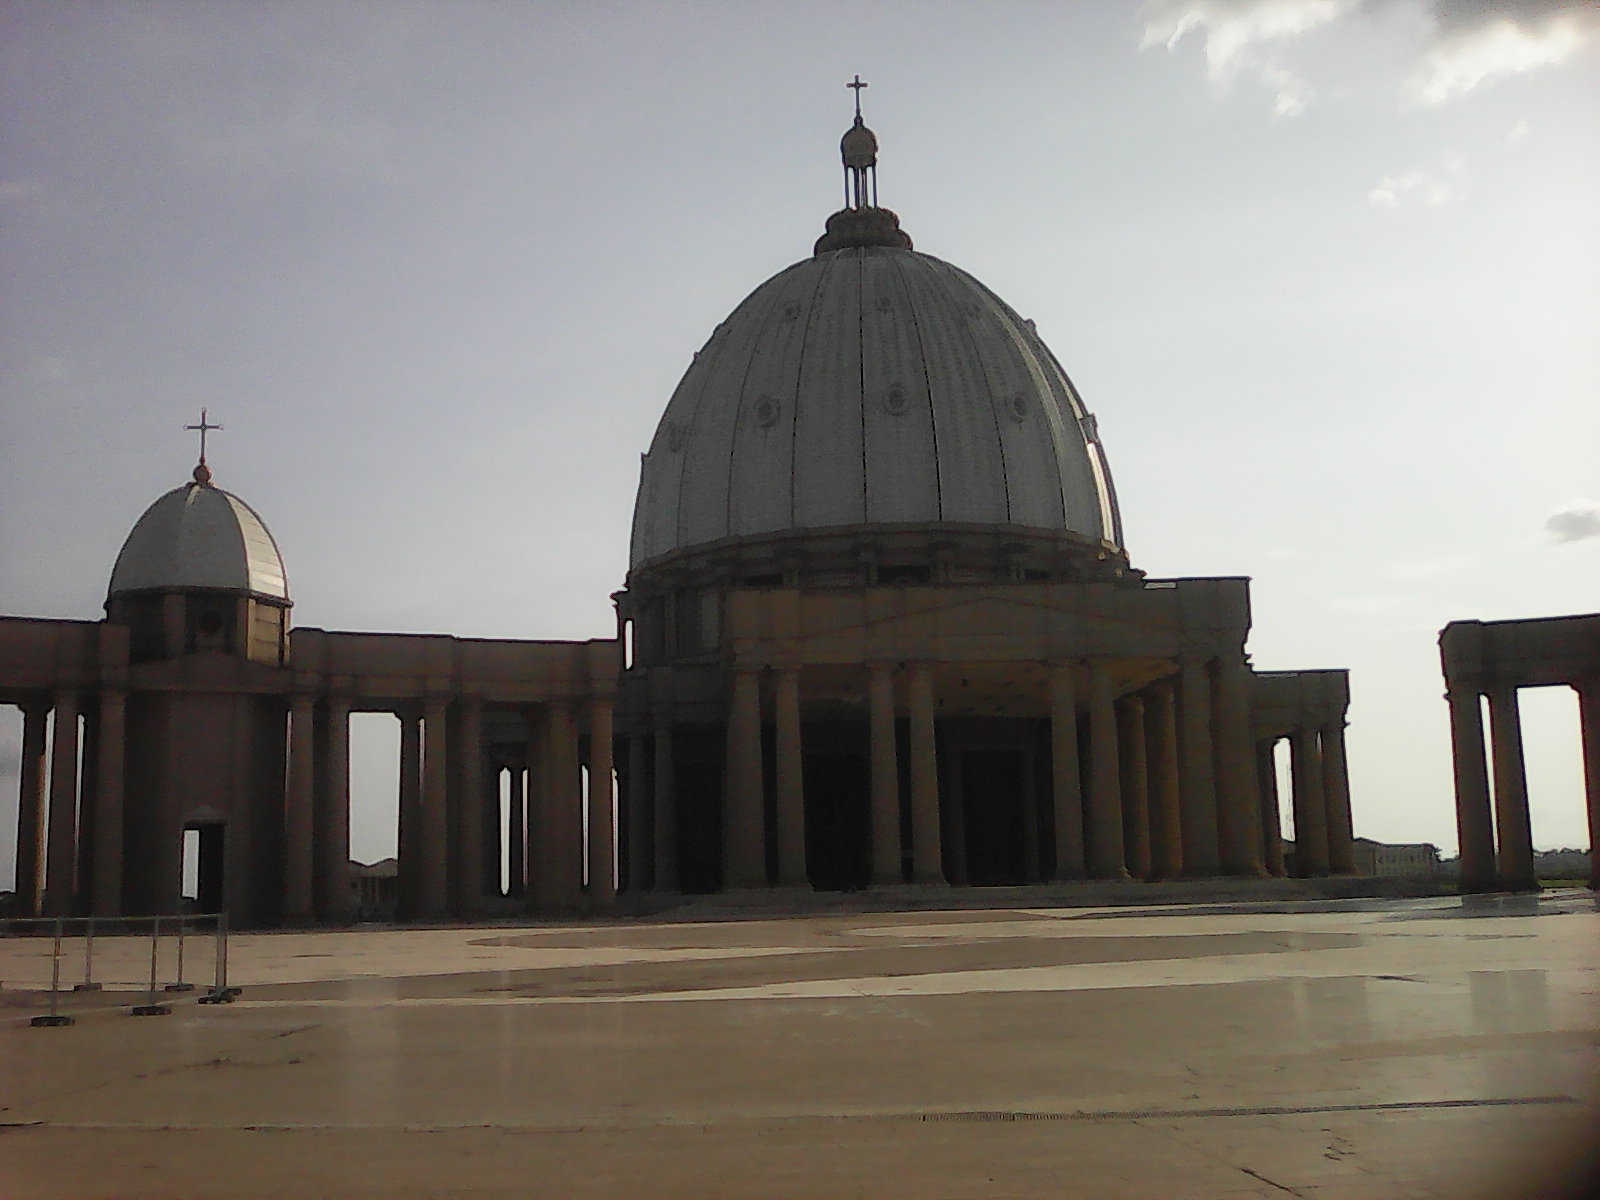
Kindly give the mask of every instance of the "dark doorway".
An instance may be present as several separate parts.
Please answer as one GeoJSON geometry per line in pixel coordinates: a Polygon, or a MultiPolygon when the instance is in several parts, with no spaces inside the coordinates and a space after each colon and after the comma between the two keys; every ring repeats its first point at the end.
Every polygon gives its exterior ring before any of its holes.
{"type": "MultiPolygon", "coordinates": [[[[685,893],[702,894],[717,892],[721,886],[723,769],[720,761],[701,758],[677,762],[675,772],[680,886],[685,893]]],[[[689,740],[680,736],[679,743],[689,740]]]]}
{"type": "Polygon", "coordinates": [[[185,826],[183,838],[182,892],[185,905],[200,913],[217,913],[222,911],[224,894],[224,861],[225,825],[219,821],[185,826]]]}
{"type": "Polygon", "coordinates": [[[970,750],[960,755],[968,880],[972,886],[1004,886],[1025,884],[1024,824],[1025,816],[1025,754],[1015,750],[970,750]]]}
{"type": "Polygon", "coordinates": [[[807,873],[812,886],[819,890],[851,891],[867,887],[871,883],[870,818],[871,791],[869,754],[835,750],[804,755],[807,873]]]}

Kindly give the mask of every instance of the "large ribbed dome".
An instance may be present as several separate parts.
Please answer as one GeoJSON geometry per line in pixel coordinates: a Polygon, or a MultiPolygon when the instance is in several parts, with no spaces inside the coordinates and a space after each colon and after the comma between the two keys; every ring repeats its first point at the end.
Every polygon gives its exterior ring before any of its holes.
{"type": "Polygon", "coordinates": [[[285,601],[289,599],[284,565],[276,543],[258,515],[237,496],[199,480],[173,490],[158,498],[138,520],[119,554],[111,576],[109,596],[159,589],[217,589],[285,601]]]}
{"type": "Polygon", "coordinates": [[[676,551],[729,538],[846,526],[943,523],[1067,531],[1094,543],[1122,543],[1113,487],[1094,424],[1064,372],[1029,323],[969,274],[932,256],[861,238],[841,249],[826,248],[762,284],[716,329],[676,389],[644,459],[632,533],[632,567],[676,551]]]}

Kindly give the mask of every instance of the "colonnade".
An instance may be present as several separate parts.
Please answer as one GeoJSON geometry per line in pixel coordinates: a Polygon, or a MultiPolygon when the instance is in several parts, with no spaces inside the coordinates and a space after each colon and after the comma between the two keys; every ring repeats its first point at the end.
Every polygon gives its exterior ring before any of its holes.
{"type": "MultiPolygon", "coordinates": [[[[350,920],[352,899],[348,884],[350,801],[348,721],[351,711],[391,711],[400,721],[399,872],[400,916],[407,920],[470,919],[483,913],[487,896],[497,894],[500,865],[498,763],[485,772],[484,701],[473,696],[380,707],[345,696],[301,694],[291,700],[286,800],[283,918],[290,922],[350,920]]],[[[522,708],[528,727],[526,807],[529,827],[513,831],[517,894],[528,894],[539,909],[558,910],[608,906],[614,901],[611,740],[611,704],[597,699],[581,707],[588,717],[588,886],[585,892],[583,763],[580,752],[580,704],[570,700],[555,700],[522,708]]]]}
{"type": "Polygon", "coordinates": [[[1464,892],[1537,889],[1518,696],[1520,687],[1569,686],[1578,695],[1591,859],[1591,884],[1600,890],[1600,613],[1489,622],[1453,621],[1440,632],[1439,642],[1450,717],[1460,858],[1460,887],[1464,892]],[[1491,740],[1486,748],[1482,711],[1487,700],[1491,740]]]}
{"type": "Polygon", "coordinates": [[[1286,737],[1290,744],[1292,801],[1295,832],[1295,874],[1303,878],[1355,873],[1354,846],[1343,723],[1317,728],[1306,725],[1296,726],[1290,733],[1260,737],[1255,744],[1257,777],[1268,874],[1281,877],[1286,873],[1280,827],[1276,755],[1276,744],[1286,737]]]}
{"type": "MultiPolygon", "coordinates": [[[[1242,658],[1180,659],[1171,674],[1118,696],[1117,680],[1128,675],[1115,659],[1099,657],[1047,664],[1054,879],[1120,879],[1267,873],[1267,854],[1282,849],[1267,835],[1252,751],[1250,673],[1242,658]],[[1080,763],[1080,721],[1086,713],[1088,760],[1080,763]]],[[[806,886],[807,878],[800,667],[739,665],[730,672],[722,815],[722,881],[726,889],[806,886]],[[772,727],[772,804],[768,803],[763,725],[772,727]],[[768,839],[775,844],[776,874],[768,878],[768,839]]],[[[935,662],[870,662],[864,672],[869,743],[871,884],[945,884],[947,854],[940,837],[959,798],[941,797],[935,662]],[[897,718],[907,724],[909,803],[902,807],[897,718]],[[909,838],[902,838],[902,813],[909,813],[909,838]],[[902,846],[910,842],[909,873],[902,861],[902,846]]],[[[673,727],[665,711],[656,713],[653,734],[629,738],[630,887],[672,891],[680,887],[673,727]]]]}
{"type": "MultiPolygon", "coordinates": [[[[1472,684],[1458,681],[1448,691],[1456,795],[1461,890],[1469,892],[1535,890],[1537,886],[1517,685],[1506,683],[1472,684]],[[1487,699],[1491,741],[1485,742],[1481,707],[1487,699]]],[[[1571,684],[1579,699],[1590,845],[1600,845],[1600,678],[1571,684]]],[[[1600,888],[1600,861],[1592,868],[1593,884],[1600,888]]]]}
{"type": "Polygon", "coordinates": [[[19,703],[23,716],[22,758],[20,763],[15,893],[21,915],[66,916],[80,914],[115,916],[121,913],[123,774],[125,747],[125,693],[119,689],[103,688],[84,695],[71,688],[33,696],[19,703]]]}

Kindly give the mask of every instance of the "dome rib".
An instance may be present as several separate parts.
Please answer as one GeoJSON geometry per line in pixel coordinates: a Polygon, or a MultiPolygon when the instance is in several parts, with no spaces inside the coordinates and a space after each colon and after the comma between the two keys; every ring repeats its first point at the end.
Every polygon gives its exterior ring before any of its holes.
{"type": "MultiPolygon", "coordinates": [[[[961,333],[970,350],[971,359],[983,381],[983,394],[987,401],[987,409],[993,426],[996,451],[1000,468],[1000,479],[1005,506],[1005,523],[1012,523],[1014,518],[1011,485],[1004,434],[1001,423],[1000,403],[993,379],[986,363],[983,343],[973,330],[979,313],[969,312],[961,333]]],[[[954,273],[954,269],[942,262],[936,270],[954,273]]]]}
{"type": "MultiPolygon", "coordinates": [[[[927,425],[933,459],[937,463],[939,452],[939,430],[933,414],[932,386],[927,373],[926,351],[921,325],[917,318],[914,305],[910,302],[911,287],[907,278],[906,263],[897,257],[889,257],[894,273],[901,284],[906,301],[907,316],[917,349],[916,369],[921,381],[921,399],[927,415],[927,425]]],[[[942,515],[944,510],[943,486],[936,469],[931,474],[934,491],[935,510],[942,515]]]]}

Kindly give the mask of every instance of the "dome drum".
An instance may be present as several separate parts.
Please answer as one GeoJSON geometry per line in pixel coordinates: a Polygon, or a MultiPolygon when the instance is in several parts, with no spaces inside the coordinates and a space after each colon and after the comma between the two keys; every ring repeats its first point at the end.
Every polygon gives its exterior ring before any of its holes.
{"type": "Polygon", "coordinates": [[[128,628],[130,661],[136,663],[160,660],[207,651],[224,653],[274,665],[284,665],[288,652],[289,606],[288,602],[218,589],[152,589],[115,595],[106,601],[107,620],[128,628]]]}

